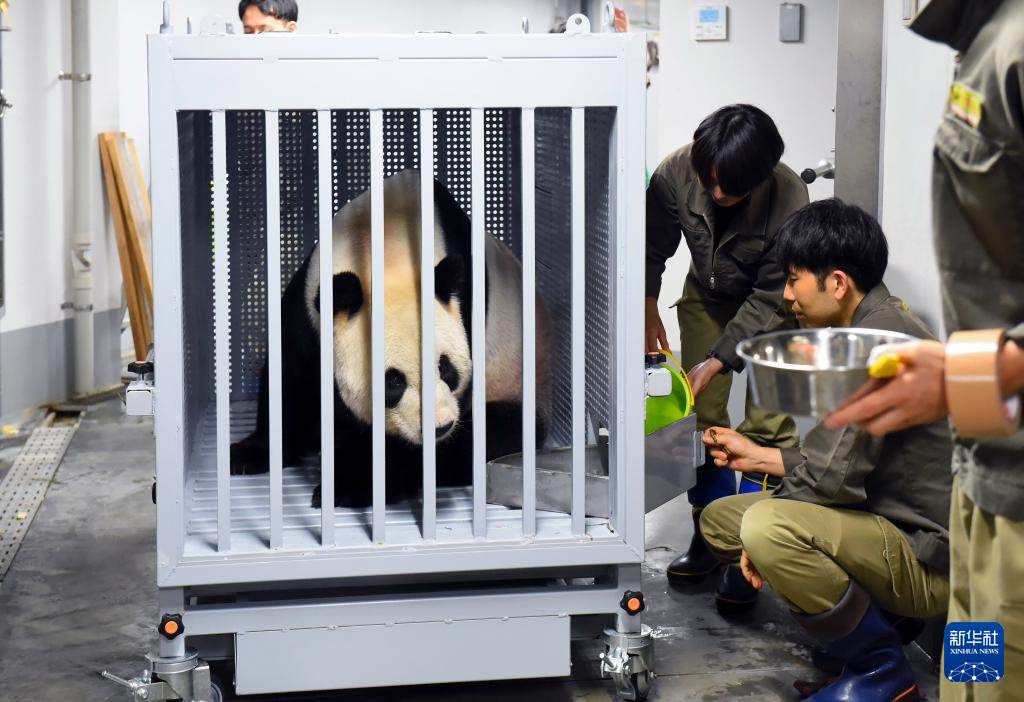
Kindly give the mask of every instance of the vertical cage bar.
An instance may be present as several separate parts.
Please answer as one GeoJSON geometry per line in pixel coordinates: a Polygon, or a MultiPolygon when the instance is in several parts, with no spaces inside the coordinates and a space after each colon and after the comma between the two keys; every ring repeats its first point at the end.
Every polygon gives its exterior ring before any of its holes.
{"type": "Polygon", "coordinates": [[[270,549],[280,549],[283,545],[283,459],[282,436],[281,297],[281,258],[279,128],[279,116],[276,110],[265,111],[266,206],[267,246],[266,258],[267,266],[267,331],[268,355],[269,445],[270,514],[270,549]]]}
{"type": "Polygon", "coordinates": [[[628,192],[626,187],[625,166],[628,157],[626,136],[621,131],[626,114],[624,108],[617,108],[612,129],[611,165],[609,172],[611,183],[612,222],[615,228],[611,238],[614,254],[614,268],[615,274],[613,290],[614,302],[611,331],[613,335],[613,360],[614,416],[609,418],[611,425],[608,453],[610,517],[613,528],[620,533],[624,533],[625,495],[624,477],[626,468],[623,436],[625,432],[625,375],[622,371],[623,359],[630,363],[631,355],[622,353],[623,339],[631,338],[624,333],[623,327],[626,322],[625,310],[629,309],[625,303],[626,255],[627,237],[623,234],[628,230],[626,224],[627,209],[625,205],[628,192]]]}
{"type": "MultiPolygon", "coordinates": [[[[175,111],[170,91],[154,91],[149,108],[149,133],[154,135],[153,149],[165,155],[151,164],[152,210],[153,275],[155,302],[161,311],[154,319],[154,344],[161,349],[161,384],[170,390],[161,394],[160,409],[154,418],[157,480],[160,484],[156,523],[157,579],[160,586],[177,567],[182,554],[186,520],[185,471],[191,472],[194,466],[189,463],[194,435],[187,425],[200,419],[193,414],[192,393],[186,392],[186,384],[194,381],[194,369],[188,361],[187,349],[201,340],[193,336],[197,309],[185,314],[182,303],[193,298],[184,296],[183,262],[194,260],[183,251],[186,242],[195,242],[186,232],[194,231],[196,199],[208,185],[201,178],[183,188],[181,177],[183,169],[194,170],[196,152],[181,153],[180,138],[193,131],[198,114],[183,117],[193,124],[180,131],[180,115],[175,111]],[[181,417],[187,417],[192,421],[182,422],[181,417]]],[[[148,39],[149,76],[155,86],[173,83],[173,61],[165,48],[166,37],[151,35],[148,39]]],[[[195,254],[205,256],[209,254],[205,247],[195,254]]],[[[207,229],[201,241],[209,242],[207,229]]],[[[204,113],[203,122],[210,119],[204,113]]]]}
{"type": "Polygon", "coordinates": [[[471,242],[472,264],[471,277],[473,306],[472,311],[472,385],[473,431],[473,535],[477,538],[486,538],[486,324],[484,299],[485,293],[485,249],[486,245],[485,216],[485,125],[483,108],[473,108],[471,112],[471,202],[472,224],[471,242]]]}
{"type": "Polygon", "coordinates": [[[317,114],[319,267],[320,295],[320,395],[321,417],[321,544],[326,547],[335,545],[335,479],[334,405],[333,272],[333,197],[331,115],[330,110],[319,110],[317,114]]]}
{"type": "Polygon", "coordinates": [[[535,114],[534,108],[522,108],[521,118],[522,220],[522,261],[523,317],[522,338],[523,342],[522,371],[523,507],[523,536],[533,536],[536,532],[536,406],[535,324],[536,308],[535,279],[535,233],[536,228],[535,203],[535,114]]]}
{"type": "Polygon", "coordinates": [[[585,412],[585,199],[585,108],[575,106],[572,110],[571,133],[572,231],[571,298],[571,335],[572,375],[571,379],[572,483],[571,516],[572,534],[579,535],[585,534],[585,445],[586,437],[585,412]]]}
{"type": "Polygon", "coordinates": [[[434,380],[437,364],[435,360],[434,293],[434,239],[435,235],[433,174],[434,170],[433,145],[434,114],[432,109],[420,109],[421,234],[420,268],[421,272],[421,318],[422,340],[421,373],[421,394],[423,463],[423,539],[436,539],[436,440],[435,401],[436,389],[434,380]]]}
{"type": "Polygon", "coordinates": [[[385,343],[384,306],[384,195],[383,188],[384,166],[384,117],[382,109],[370,110],[370,177],[371,199],[371,322],[372,424],[373,475],[372,536],[373,543],[385,542],[386,516],[385,449],[384,362],[385,343]]]}
{"type": "Polygon", "coordinates": [[[226,149],[226,115],[224,111],[213,111],[212,118],[214,253],[214,334],[216,427],[216,446],[218,551],[229,551],[231,547],[230,443],[230,294],[226,149]]]}

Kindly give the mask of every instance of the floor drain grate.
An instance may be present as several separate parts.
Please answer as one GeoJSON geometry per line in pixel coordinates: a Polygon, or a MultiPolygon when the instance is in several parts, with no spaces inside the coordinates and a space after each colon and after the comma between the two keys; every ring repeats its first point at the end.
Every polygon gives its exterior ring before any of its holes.
{"type": "Polygon", "coordinates": [[[21,452],[0,484],[0,582],[4,578],[42,502],[72,438],[79,425],[79,420],[69,424],[64,417],[59,425],[55,426],[52,417],[48,425],[37,428],[31,434],[21,452]]]}

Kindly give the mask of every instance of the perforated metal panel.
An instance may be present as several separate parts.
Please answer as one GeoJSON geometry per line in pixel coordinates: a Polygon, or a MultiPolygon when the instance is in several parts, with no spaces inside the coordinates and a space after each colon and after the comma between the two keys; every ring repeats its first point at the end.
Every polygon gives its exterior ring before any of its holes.
{"type": "MultiPolygon", "coordinates": [[[[571,337],[571,301],[568,294],[571,282],[571,186],[570,109],[537,109],[535,118],[536,140],[536,244],[537,284],[548,305],[554,339],[566,343],[571,337]]],[[[571,409],[571,356],[563,350],[569,347],[567,343],[562,346],[555,346],[551,364],[552,382],[552,440],[559,445],[567,445],[570,441],[571,409]]]]}
{"type": "MultiPolygon", "coordinates": [[[[226,114],[231,321],[231,400],[253,399],[259,392],[259,373],[267,354],[265,143],[265,120],[262,112],[239,111],[226,114]]],[[[210,347],[197,348],[199,327],[208,324],[203,335],[209,335],[212,345],[212,262],[200,262],[196,251],[204,251],[212,256],[209,177],[199,177],[197,167],[211,173],[209,112],[182,113],[181,137],[194,152],[182,161],[182,197],[192,199],[183,219],[183,239],[188,242],[183,267],[190,331],[186,336],[186,375],[211,382],[213,366],[200,373],[191,362],[212,363],[210,347]],[[206,121],[198,132],[192,124],[195,120],[206,121]]],[[[320,144],[316,111],[281,111],[279,120],[282,287],[286,286],[318,241],[318,186],[317,153],[320,144]]],[[[489,231],[519,254],[521,229],[516,155],[519,148],[518,111],[509,109],[485,110],[486,222],[489,231]]],[[[337,110],[331,112],[332,192],[334,212],[370,188],[369,113],[365,110],[337,110]]],[[[435,110],[434,175],[450,190],[468,216],[471,212],[471,161],[470,110],[435,110]]],[[[385,110],[385,177],[419,165],[419,117],[415,110],[385,110]]]]}
{"type": "MultiPolygon", "coordinates": [[[[259,390],[259,372],[266,356],[266,229],[264,119],[257,111],[227,113],[229,226],[231,277],[232,400],[255,399],[259,390]]],[[[570,109],[557,108],[536,110],[536,196],[537,284],[552,322],[552,443],[569,444],[571,357],[558,351],[569,347],[571,316],[568,272],[571,262],[570,109]]],[[[615,109],[589,108],[586,113],[587,407],[593,424],[607,425],[611,412],[612,360],[609,329],[611,306],[611,187],[608,168],[615,109]]],[[[318,181],[316,164],[319,136],[315,111],[284,111],[280,118],[280,174],[282,245],[282,286],[286,285],[318,241],[318,181]]],[[[519,110],[485,110],[485,219],[488,231],[520,255],[522,229],[519,154],[519,110]]],[[[210,251],[209,204],[192,210],[184,263],[185,296],[203,301],[186,304],[191,325],[186,341],[187,376],[212,382],[212,368],[192,368],[193,362],[210,365],[210,347],[197,349],[201,336],[212,342],[212,261],[200,262],[197,251],[210,251]]],[[[333,208],[335,212],[369,187],[369,113],[363,110],[332,111],[333,208]]],[[[448,187],[467,214],[471,213],[470,110],[439,110],[435,111],[434,144],[435,176],[448,187]]],[[[418,166],[419,123],[415,110],[385,111],[385,176],[418,166]]],[[[209,198],[208,177],[195,177],[194,168],[210,169],[209,158],[183,160],[182,194],[199,187],[209,198]]],[[[209,113],[193,113],[205,125],[198,131],[189,127],[195,153],[209,150],[209,113]]],[[[208,393],[189,405],[195,413],[204,411],[208,393]]],[[[194,383],[185,392],[196,393],[194,383]]]]}
{"type": "Polygon", "coordinates": [[[586,267],[586,395],[587,409],[596,430],[599,426],[610,427],[613,414],[614,397],[612,392],[614,361],[609,330],[612,323],[615,275],[613,249],[613,181],[610,173],[611,155],[615,112],[614,108],[587,108],[586,113],[585,164],[586,241],[585,245],[586,267]]]}
{"type": "Polygon", "coordinates": [[[183,112],[177,115],[180,183],[182,281],[183,297],[183,361],[184,439],[186,447],[194,445],[198,427],[213,397],[214,379],[211,348],[212,344],[213,311],[212,178],[211,114],[207,112],[183,112]]]}
{"type": "Polygon", "coordinates": [[[265,121],[263,112],[229,112],[226,116],[228,185],[228,229],[230,246],[232,379],[232,392],[235,397],[246,397],[258,392],[259,370],[267,354],[266,207],[265,121]]]}

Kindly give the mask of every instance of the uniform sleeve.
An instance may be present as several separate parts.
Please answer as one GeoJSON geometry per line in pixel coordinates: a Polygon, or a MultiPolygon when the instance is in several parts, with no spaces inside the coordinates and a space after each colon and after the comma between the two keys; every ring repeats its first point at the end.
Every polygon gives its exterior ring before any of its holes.
{"type": "Polygon", "coordinates": [[[807,433],[802,448],[783,450],[782,455],[786,475],[776,496],[820,504],[839,506],[860,504],[866,500],[865,481],[878,462],[882,447],[882,439],[873,437],[862,430],[851,427],[833,430],[817,425],[807,433]]]}
{"type": "Polygon", "coordinates": [[[778,229],[788,216],[809,202],[806,187],[801,182],[801,187],[794,189],[782,204],[775,207],[769,219],[768,227],[770,234],[758,266],[757,274],[750,294],[724,329],[722,336],[711,349],[711,353],[723,361],[733,370],[740,370],[744,364],[735,351],[739,342],[754,335],[776,329],[784,322],[782,311],[786,274],[780,266],[776,245],[778,229]]]}
{"type": "Polygon", "coordinates": [[[660,168],[652,175],[646,196],[646,272],[645,293],[647,297],[658,297],[661,286],[661,278],[666,266],[666,261],[675,254],[681,239],[681,235],[676,202],[676,188],[671,179],[662,174],[660,168]]]}
{"type": "Polygon", "coordinates": [[[759,333],[775,329],[782,323],[783,317],[780,311],[783,301],[783,294],[786,278],[778,262],[775,247],[771,246],[764,253],[760,261],[752,291],[725,328],[722,335],[711,350],[714,355],[725,362],[732,370],[740,370],[744,365],[736,352],[736,346],[742,340],[759,333]]]}

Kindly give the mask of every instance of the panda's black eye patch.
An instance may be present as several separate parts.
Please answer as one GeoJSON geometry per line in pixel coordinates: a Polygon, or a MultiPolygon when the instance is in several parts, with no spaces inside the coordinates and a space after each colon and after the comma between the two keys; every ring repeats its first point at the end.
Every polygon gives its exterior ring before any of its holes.
{"type": "Polygon", "coordinates": [[[443,382],[447,384],[449,388],[453,391],[457,388],[459,380],[459,373],[452,363],[447,355],[441,355],[438,366],[439,374],[443,382]]]}
{"type": "Polygon", "coordinates": [[[385,407],[392,408],[396,407],[402,398],[407,387],[407,380],[405,374],[396,369],[392,368],[386,371],[385,376],[385,407]]]}

